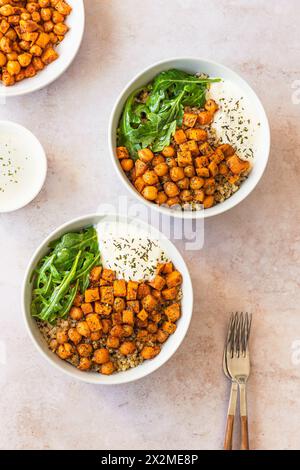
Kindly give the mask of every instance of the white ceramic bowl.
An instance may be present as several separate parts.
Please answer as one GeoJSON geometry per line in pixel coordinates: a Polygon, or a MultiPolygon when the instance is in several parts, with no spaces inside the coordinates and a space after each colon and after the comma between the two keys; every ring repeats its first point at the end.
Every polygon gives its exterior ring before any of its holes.
{"type": "Polygon", "coordinates": [[[8,121],[0,121],[0,213],[11,212],[21,208],[28,204],[38,195],[44,184],[47,172],[47,159],[43,148],[39,141],[29,130],[18,124],[8,121]]]}
{"type": "Polygon", "coordinates": [[[70,29],[65,38],[56,48],[59,55],[58,59],[46,67],[42,71],[38,72],[36,76],[17,83],[11,87],[6,87],[0,83],[0,97],[11,97],[23,95],[36,91],[50,84],[62,75],[70,65],[74,59],[78,51],[82,41],[84,31],[85,17],[84,5],[83,0],[68,0],[68,2],[73,9],[70,15],[67,17],[66,22],[70,29]]]}
{"type": "Polygon", "coordinates": [[[115,215],[108,215],[94,214],[72,220],[60,227],[47,237],[35,252],[27,268],[24,280],[22,292],[22,305],[25,322],[30,336],[38,350],[50,363],[63,372],[76,379],[95,384],[117,384],[130,382],[144,377],[157,369],[165,363],[175,352],[183,340],[187,332],[191,319],[193,307],[193,289],[189,273],[186,265],[181,255],[172,243],[161,233],[146,223],[121,216],[119,216],[119,221],[135,224],[137,237],[140,230],[151,230],[151,235],[154,239],[158,239],[161,247],[173,262],[176,267],[183,275],[183,284],[182,315],[177,324],[177,328],[175,332],[163,346],[160,354],[153,359],[145,362],[135,368],[109,376],[105,376],[98,373],[89,372],[91,373],[82,372],[66,362],[60,359],[48,349],[47,345],[30,313],[30,309],[32,286],[31,278],[32,273],[38,262],[48,251],[49,242],[60,237],[65,233],[69,231],[75,231],[89,225],[95,225],[102,221],[105,216],[105,221],[115,220],[115,215]]]}
{"type": "Polygon", "coordinates": [[[236,73],[223,65],[201,58],[174,58],[159,62],[149,67],[137,75],[126,86],[119,96],[113,109],[110,119],[108,140],[110,152],[113,164],[122,182],[132,194],[149,207],[165,214],[180,218],[186,218],[190,219],[199,218],[205,218],[220,214],[234,207],[251,193],[261,178],[267,164],[270,148],[270,132],[268,120],[263,107],[258,97],[249,85],[236,73]],[[240,92],[251,108],[252,113],[260,124],[256,137],[256,145],[257,149],[253,163],[253,168],[248,178],[236,193],[224,202],[208,209],[195,212],[189,211],[182,212],[169,208],[163,207],[145,200],[130,182],[121,167],[116,155],[116,133],[124,105],[127,99],[132,92],[142,86],[148,84],[158,73],[173,68],[180,69],[190,73],[205,73],[212,77],[218,77],[231,82],[240,92]]]}

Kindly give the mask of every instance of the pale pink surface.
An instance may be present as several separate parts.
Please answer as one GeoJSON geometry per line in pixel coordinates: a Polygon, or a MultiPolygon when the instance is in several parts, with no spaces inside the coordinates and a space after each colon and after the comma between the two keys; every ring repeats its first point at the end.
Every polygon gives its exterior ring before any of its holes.
{"type": "MultiPolygon", "coordinates": [[[[300,12],[298,0],[283,1],[217,1],[161,0],[113,0],[109,1],[87,0],[87,27],[81,51],[67,73],[47,89],[30,96],[10,100],[0,108],[0,119],[12,119],[26,126],[37,135],[48,154],[49,172],[45,188],[30,206],[14,214],[0,216],[0,286],[2,305],[0,323],[0,371],[1,401],[0,448],[87,448],[147,448],[152,449],[221,448],[222,444],[229,388],[221,369],[222,347],[228,315],[232,310],[252,310],[255,315],[251,347],[253,366],[249,386],[250,437],[252,448],[299,448],[300,419],[299,398],[300,366],[292,363],[292,342],[300,339],[299,303],[300,255],[299,221],[300,205],[299,195],[300,106],[292,103],[292,83],[299,78],[298,62],[300,43],[295,18],[300,12]],[[21,316],[19,297],[23,273],[32,252],[48,233],[58,225],[74,217],[97,210],[101,203],[108,203],[117,195],[128,195],[113,171],[107,149],[106,136],[109,113],[117,95],[129,79],[148,64],[175,55],[200,55],[221,62],[241,73],[262,99],[270,119],[272,135],[272,148],[269,166],[259,186],[247,200],[231,212],[205,222],[205,245],[203,251],[184,253],[195,286],[195,310],[191,328],[181,348],[166,366],[144,380],[124,386],[105,388],[74,382],[50,367],[38,354],[26,333],[21,316]]],[[[184,243],[174,242],[182,251],[184,243]]]]}

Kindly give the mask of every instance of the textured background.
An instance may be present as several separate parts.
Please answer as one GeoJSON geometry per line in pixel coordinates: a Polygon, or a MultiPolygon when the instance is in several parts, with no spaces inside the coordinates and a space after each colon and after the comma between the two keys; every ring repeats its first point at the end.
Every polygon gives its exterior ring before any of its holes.
{"type": "MultiPolygon", "coordinates": [[[[0,290],[2,302],[0,321],[0,417],[0,447],[8,449],[88,448],[113,449],[140,448],[195,449],[220,448],[222,444],[229,388],[221,369],[222,348],[228,314],[231,310],[248,309],[255,313],[252,343],[253,367],[249,387],[250,429],[252,447],[260,449],[275,448],[295,448],[299,447],[300,418],[299,401],[300,365],[292,361],[292,343],[300,338],[300,275],[299,196],[300,106],[292,101],[292,83],[300,77],[299,64],[300,42],[296,16],[300,14],[299,0],[248,1],[221,0],[86,0],[87,13],[86,30],[80,53],[68,71],[51,86],[30,96],[12,99],[0,108],[0,119],[10,119],[25,125],[37,135],[46,149],[49,163],[48,179],[42,192],[29,207],[9,215],[0,215],[0,290]],[[184,253],[195,287],[195,309],[191,327],[181,348],[163,368],[140,382],[112,388],[105,388],[78,383],[56,371],[39,356],[25,331],[20,308],[20,287],[25,268],[34,249],[53,228],[73,217],[95,211],[100,203],[110,202],[117,195],[127,195],[111,165],[106,143],[107,124],[112,105],[129,78],[154,61],[177,55],[204,56],[226,64],[240,73],[255,89],[266,107],[272,129],[272,148],[269,166],[261,182],[253,194],[237,208],[205,223],[205,248],[196,255],[192,252],[184,253]]],[[[183,243],[175,242],[182,253],[183,243]]]]}

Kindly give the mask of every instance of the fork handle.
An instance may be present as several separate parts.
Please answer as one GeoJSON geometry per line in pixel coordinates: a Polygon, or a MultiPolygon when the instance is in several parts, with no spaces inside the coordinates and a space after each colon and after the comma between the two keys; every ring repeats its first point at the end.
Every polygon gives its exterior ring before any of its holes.
{"type": "Polygon", "coordinates": [[[243,450],[249,450],[249,437],[248,426],[247,405],[246,388],[246,384],[241,384],[239,385],[240,397],[240,409],[241,431],[241,444],[240,449],[243,450]]]}
{"type": "Polygon", "coordinates": [[[248,420],[247,416],[241,416],[241,445],[240,449],[243,450],[249,450],[249,443],[248,424],[248,420]]]}
{"type": "Polygon", "coordinates": [[[227,417],[226,428],[225,432],[224,445],[224,450],[232,450],[233,432],[235,415],[237,400],[238,388],[237,383],[233,382],[232,381],[231,388],[229,402],[227,417]]]}

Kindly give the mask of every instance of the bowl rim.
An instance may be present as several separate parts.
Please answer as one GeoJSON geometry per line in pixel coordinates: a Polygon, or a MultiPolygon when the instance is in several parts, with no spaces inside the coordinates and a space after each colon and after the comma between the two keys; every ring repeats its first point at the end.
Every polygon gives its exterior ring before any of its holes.
{"type": "MultiPolygon", "coordinates": [[[[110,156],[114,167],[120,179],[129,192],[138,200],[150,208],[162,214],[181,219],[204,219],[216,216],[226,212],[234,208],[250,195],[261,179],[265,171],[269,159],[271,143],[271,139],[270,126],[266,112],[260,99],[253,89],[241,75],[225,65],[204,57],[190,56],[174,56],[151,64],[138,73],[123,87],[116,100],[112,109],[109,120],[108,133],[108,144],[110,156]],[[227,207],[222,203],[208,209],[197,211],[184,211],[163,207],[146,200],[138,192],[129,181],[127,177],[121,169],[115,153],[115,144],[113,141],[113,134],[115,130],[113,126],[117,109],[124,97],[128,98],[130,89],[138,79],[153,69],[175,61],[180,62],[192,61],[205,62],[209,65],[222,68],[243,83],[249,94],[255,98],[260,109],[262,117],[264,121],[265,132],[264,139],[266,142],[266,151],[264,154],[264,160],[261,165],[260,171],[256,176],[256,180],[252,182],[251,188],[244,194],[234,193],[240,197],[235,200],[227,207]]],[[[227,202],[231,199],[230,197],[227,202]]]]}
{"type": "MultiPolygon", "coordinates": [[[[80,9],[81,7],[82,19],[81,28],[77,31],[78,37],[78,42],[72,53],[70,55],[68,60],[66,60],[59,73],[50,78],[41,81],[41,83],[30,86],[28,86],[28,89],[18,90],[17,86],[10,87],[8,94],[7,89],[3,84],[0,88],[0,98],[8,99],[33,93],[42,89],[50,85],[62,76],[67,70],[73,62],[79,51],[83,38],[85,27],[85,9],[84,0],[76,0],[76,3],[80,9]]],[[[47,69],[43,73],[47,75],[47,69]]],[[[26,82],[30,85],[30,79],[26,82]]]]}
{"type": "Polygon", "coordinates": [[[41,182],[39,186],[35,192],[29,198],[25,200],[22,204],[16,205],[12,208],[8,210],[0,210],[0,214],[6,214],[14,212],[19,210],[25,207],[31,203],[38,195],[44,186],[45,182],[47,176],[48,166],[47,158],[45,150],[41,143],[32,131],[31,131],[26,127],[20,124],[13,121],[5,120],[0,120],[0,126],[7,126],[17,130],[28,135],[33,143],[35,147],[40,154],[41,161],[40,170],[41,178],[41,182]]]}
{"type": "MultiPolygon", "coordinates": [[[[61,225],[52,231],[39,245],[35,250],[28,263],[25,272],[21,288],[21,302],[22,316],[29,336],[35,347],[41,355],[45,358],[47,362],[66,375],[82,382],[98,385],[117,385],[134,382],[151,374],[167,363],[179,348],[186,336],[190,325],[193,314],[194,298],[193,285],[189,270],[183,257],[173,242],[168,239],[162,232],[145,221],[139,220],[139,224],[144,227],[149,229],[171,244],[177,255],[181,260],[185,269],[185,280],[189,285],[191,295],[189,311],[182,317],[184,323],[184,327],[180,337],[172,350],[167,357],[160,361],[156,360],[163,356],[158,355],[152,361],[153,366],[150,371],[143,371],[139,372],[138,376],[126,379],[126,371],[122,374],[114,374],[114,382],[102,382],[96,379],[94,374],[86,374],[80,371],[80,374],[76,375],[71,368],[64,368],[64,360],[62,364],[56,363],[46,351],[40,346],[35,338],[28,320],[29,313],[26,307],[26,292],[28,283],[38,256],[43,249],[55,238],[57,234],[71,226],[82,222],[82,227],[86,226],[84,220],[106,217],[116,217],[128,220],[134,220],[134,218],[121,214],[104,212],[102,213],[91,213],[77,217],[61,225]]],[[[138,366],[132,370],[138,371],[138,366]]]]}

